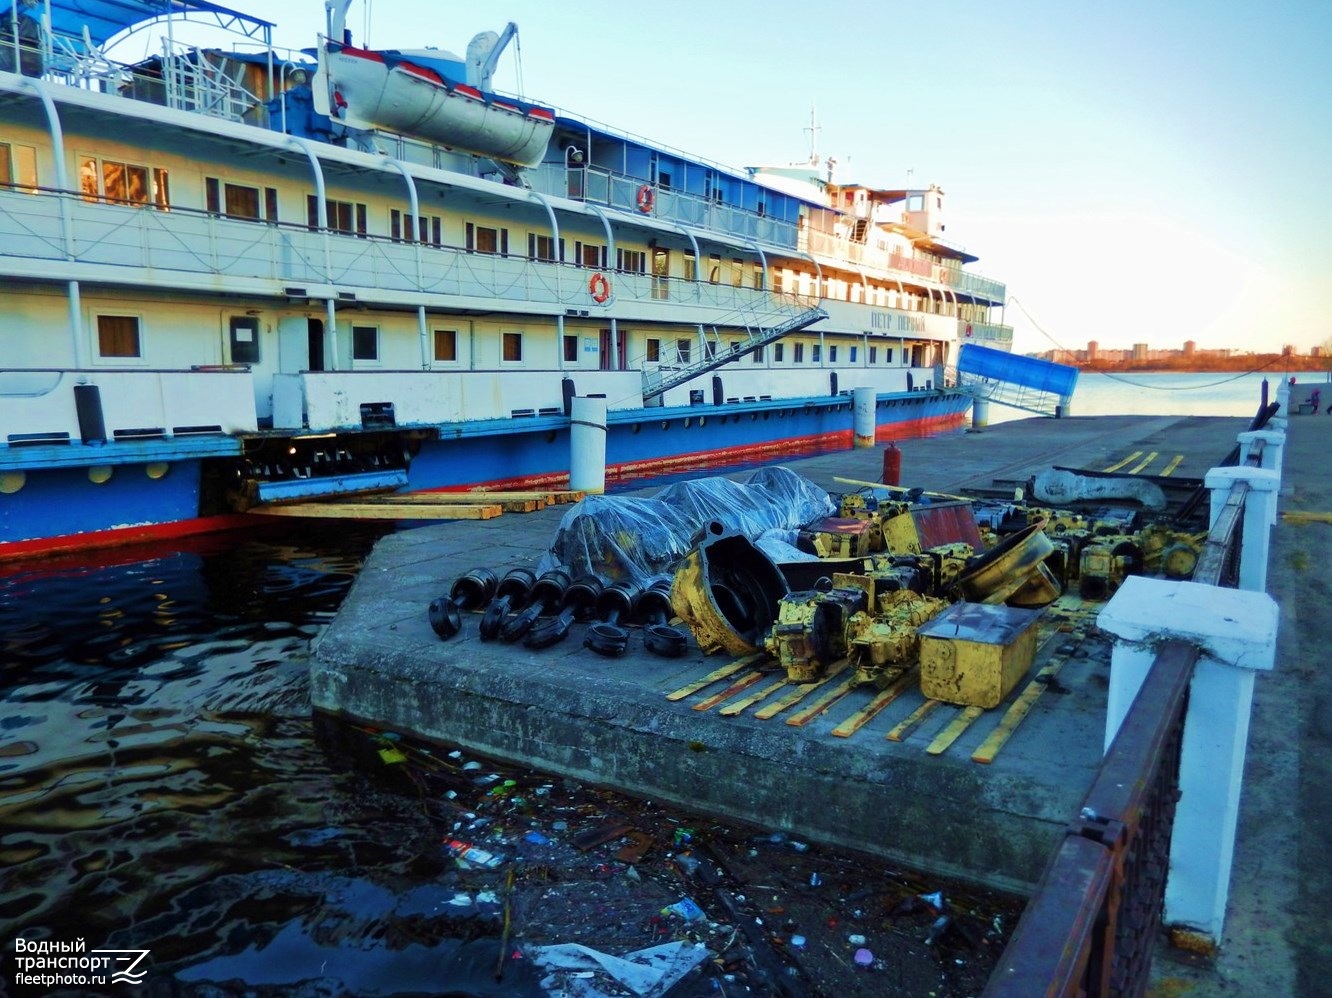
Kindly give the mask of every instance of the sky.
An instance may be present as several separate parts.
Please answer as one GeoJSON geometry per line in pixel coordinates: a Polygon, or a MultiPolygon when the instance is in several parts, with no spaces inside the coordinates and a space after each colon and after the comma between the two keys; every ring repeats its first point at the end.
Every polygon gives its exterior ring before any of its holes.
{"type": "MultiPolygon", "coordinates": [[[[1009,299],[1002,318],[1015,329],[1015,351],[1149,344],[1170,349],[1191,338],[1201,347],[1272,352],[1289,343],[1304,351],[1332,336],[1321,293],[1332,281],[1332,3],[1282,0],[1119,0],[1107,3],[983,0],[923,4],[883,0],[728,0],[678,0],[668,5],[637,5],[615,0],[496,0],[476,6],[432,0],[354,2],[347,17],[357,42],[383,48],[437,47],[462,53],[473,34],[517,22],[520,36],[501,59],[494,86],[734,167],[805,160],[811,107],[817,108],[819,154],[838,159],[837,180],[884,187],[938,185],[946,192],[947,236],[981,259],[969,268],[1006,283],[1009,299]]],[[[283,4],[281,13],[237,0],[230,5],[278,21],[275,44],[306,48],[325,23],[322,4],[308,0],[283,4]]]]}

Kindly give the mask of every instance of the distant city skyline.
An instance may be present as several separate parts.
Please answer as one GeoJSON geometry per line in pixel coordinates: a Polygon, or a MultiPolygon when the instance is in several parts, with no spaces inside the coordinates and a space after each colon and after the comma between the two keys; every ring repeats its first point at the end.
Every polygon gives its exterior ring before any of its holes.
{"type": "MultiPolygon", "coordinates": [[[[1117,4],[1073,5],[1046,0],[1001,5],[968,0],[926,8],[871,0],[845,0],[818,11],[794,0],[741,0],[728,4],[683,0],[665,9],[635,12],[612,0],[585,0],[574,10],[539,0],[499,0],[485,8],[382,0],[353,5],[347,18],[357,40],[381,47],[435,46],[461,53],[474,33],[517,21],[521,36],[499,62],[497,86],[734,167],[789,162],[807,157],[810,107],[818,107],[820,155],[836,158],[838,180],[886,187],[939,185],[948,193],[948,236],[981,258],[977,270],[1006,284],[1011,298],[1003,319],[1015,328],[1015,351],[1028,352],[1097,341],[1118,348],[1177,340],[1182,329],[1203,348],[1269,351],[1291,342],[1305,351],[1330,334],[1314,300],[1332,267],[1331,118],[1324,105],[1332,86],[1332,4],[1125,0],[1117,4]]],[[[325,19],[321,2],[304,0],[275,13],[253,4],[238,5],[278,20],[277,45],[310,48],[325,19]]]]}

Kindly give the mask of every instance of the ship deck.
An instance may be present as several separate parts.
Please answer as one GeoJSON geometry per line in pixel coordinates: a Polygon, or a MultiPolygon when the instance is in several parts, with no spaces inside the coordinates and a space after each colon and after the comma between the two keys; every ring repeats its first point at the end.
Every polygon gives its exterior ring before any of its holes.
{"type": "MultiPolygon", "coordinates": [[[[939,704],[912,723],[925,701],[916,684],[891,700],[866,687],[842,692],[836,678],[774,716],[758,716],[785,693],[779,671],[753,678],[746,663],[704,685],[733,661],[723,655],[663,659],[647,654],[636,634],[624,658],[605,659],[584,648],[578,623],[564,643],[542,651],[478,640],[476,616],[465,616],[462,634],[442,643],[428,626],[426,606],[469,568],[535,566],[567,506],[537,512],[402,531],[379,542],[343,607],[318,643],[311,679],[316,709],[650,798],[864,852],[920,869],[1019,892],[1029,891],[1082,799],[1101,759],[1111,645],[1093,626],[1101,604],[1065,597],[1045,614],[1034,668],[996,710],[979,711],[939,704]],[[1032,702],[1018,724],[1009,709],[1021,696],[1032,702]],[[742,700],[771,687],[770,695],[742,707],[742,700]]],[[[969,433],[902,442],[902,484],[940,492],[1001,491],[1052,465],[1103,471],[1135,455],[1123,470],[1199,479],[1228,454],[1248,421],[1240,418],[1119,416],[1017,421],[969,433]]],[[[874,481],[882,469],[878,448],[785,462],[829,491],[849,491],[837,478],[874,481]]]]}

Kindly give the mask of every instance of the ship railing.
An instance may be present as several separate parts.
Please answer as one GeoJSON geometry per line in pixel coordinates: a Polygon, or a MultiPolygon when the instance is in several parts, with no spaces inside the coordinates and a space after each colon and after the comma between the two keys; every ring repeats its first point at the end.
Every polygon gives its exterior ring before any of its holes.
{"type": "Polygon", "coordinates": [[[957,330],[959,341],[963,343],[972,342],[996,349],[1011,351],[1013,336],[1013,327],[1005,325],[964,320],[959,320],[957,330]]]}
{"type": "Polygon", "coordinates": [[[798,228],[795,222],[780,220],[753,210],[656,184],[600,167],[586,165],[574,166],[546,163],[524,174],[530,185],[537,192],[606,206],[636,217],[647,217],[741,239],[754,240],[764,245],[792,249],[796,248],[798,228]]]}
{"type": "Polygon", "coordinates": [[[1005,286],[1000,282],[925,258],[908,256],[898,250],[854,242],[847,238],[829,233],[806,229],[800,235],[800,250],[833,262],[843,261],[869,268],[876,277],[885,280],[898,280],[904,278],[914,285],[924,282],[947,286],[953,291],[990,302],[1005,301],[1005,286]]]}
{"type": "Polygon", "coordinates": [[[325,297],[344,289],[367,301],[386,293],[424,294],[476,299],[492,306],[496,298],[591,311],[632,304],[653,317],[673,316],[687,323],[723,323],[721,314],[749,304],[769,301],[772,293],[763,289],[615,271],[607,272],[612,293],[604,303],[595,301],[588,279],[596,271],[573,264],[470,251],[456,246],[413,243],[384,236],[314,230],[305,225],[236,218],[178,206],[163,211],[151,205],[43,188],[0,188],[0,227],[8,235],[0,247],[0,269],[12,276],[50,276],[52,265],[68,268],[68,280],[82,268],[111,268],[123,275],[179,275],[182,282],[199,277],[270,280],[281,286],[320,286],[325,297]],[[66,202],[70,220],[68,245],[60,201],[66,202]]]}

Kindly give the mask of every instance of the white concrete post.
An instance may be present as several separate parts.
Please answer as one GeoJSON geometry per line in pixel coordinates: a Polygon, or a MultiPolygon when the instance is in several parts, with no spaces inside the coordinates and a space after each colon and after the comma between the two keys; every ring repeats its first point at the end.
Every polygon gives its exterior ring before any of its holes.
{"type": "Polygon", "coordinates": [[[1236,436],[1241,448],[1240,465],[1250,466],[1249,460],[1257,444],[1261,443],[1261,450],[1258,467],[1275,471],[1279,477],[1282,473],[1286,432],[1266,429],[1264,430],[1243,432],[1236,436]]]}
{"type": "Polygon", "coordinates": [[[877,422],[876,418],[877,400],[877,391],[870,387],[859,387],[852,390],[853,408],[853,448],[872,448],[876,445],[877,422]]]}
{"type": "Polygon", "coordinates": [[[977,397],[973,399],[972,414],[972,430],[978,432],[984,430],[988,425],[988,418],[989,400],[977,397]]]}
{"type": "Polygon", "coordinates": [[[1191,682],[1182,743],[1179,783],[1181,795],[1175,816],[1165,900],[1165,922],[1192,927],[1220,943],[1228,894],[1248,732],[1255,670],[1271,670],[1274,660],[1279,607],[1267,594],[1133,576],[1128,578],[1098,617],[1098,627],[1115,637],[1105,744],[1108,748],[1154,658],[1158,642],[1177,638],[1196,644],[1202,653],[1191,682]]]}
{"type": "Polygon", "coordinates": [[[1209,469],[1204,479],[1205,487],[1211,490],[1211,513],[1209,522],[1214,525],[1235,483],[1241,481],[1246,482],[1249,488],[1245,501],[1243,517],[1243,536],[1240,554],[1239,588],[1259,592],[1265,592],[1269,549],[1270,527],[1276,520],[1276,501],[1281,477],[1274,471],[1260,468],[1238,467],[1209,469]]]}
{"type": "Polygon", "coordinates": [[[570,443],[571,447],[570,468],[570,490],[600,494],[605,490],[607,427],[607,402],[605,398],[574,397],[571,402],[570,443]]]}

